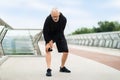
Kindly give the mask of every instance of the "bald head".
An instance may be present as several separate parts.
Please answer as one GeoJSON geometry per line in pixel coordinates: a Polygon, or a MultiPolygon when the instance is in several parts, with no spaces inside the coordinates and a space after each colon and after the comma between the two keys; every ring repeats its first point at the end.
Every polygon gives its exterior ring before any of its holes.
{"type": "Polygon", "coordinates": [[[56,8],[53,8],[51,12],[51,16],[54,22],[58,22],[59,21],[59,17],[60,13],[56,8]]]}
{"type": "Polygon", "coordinates": [[[59,16],[60,13],[57,8],[53,8],[51,11],[51,16],[59,16]]]}

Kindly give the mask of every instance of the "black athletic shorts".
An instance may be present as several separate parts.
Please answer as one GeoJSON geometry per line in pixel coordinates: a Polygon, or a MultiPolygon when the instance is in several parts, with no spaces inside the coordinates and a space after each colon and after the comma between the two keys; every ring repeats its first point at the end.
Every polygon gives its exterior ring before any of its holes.
{"type": "Polygon", "coordinates": [[[66,40],[67,39],[61,39],[63,40],[58,40],[55,42],[58,50],[58,52],[68,52],[68,46],[66,40]]]}

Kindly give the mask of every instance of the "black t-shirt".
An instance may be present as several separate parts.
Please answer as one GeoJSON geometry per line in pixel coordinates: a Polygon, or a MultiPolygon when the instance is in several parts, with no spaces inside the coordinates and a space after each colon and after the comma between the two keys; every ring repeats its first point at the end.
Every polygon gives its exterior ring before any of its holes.
{"type": "Polygon", "coordinates": [[[44,38],[47,44],[50,40],[53,40],[55,42],[60,40],[65,39],[64,34],[64,30],[66,25],[67,19],[66,20],[65,15],[64,17],[62,13],[60,13],[59,20],[58,22],[54,22],[52,19],[51,15],[49,15],[46,19],[44,24],[43,31],[44,38]]]}

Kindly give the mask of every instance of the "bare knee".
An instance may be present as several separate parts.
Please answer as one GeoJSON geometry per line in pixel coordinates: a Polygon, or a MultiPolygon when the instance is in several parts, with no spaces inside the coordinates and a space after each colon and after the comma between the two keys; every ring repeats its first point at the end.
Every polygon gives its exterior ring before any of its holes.
{"type": "Polygon", "coordinates": [[[63,52],[64,55],[68,55],[68,52],[63,52]]]}

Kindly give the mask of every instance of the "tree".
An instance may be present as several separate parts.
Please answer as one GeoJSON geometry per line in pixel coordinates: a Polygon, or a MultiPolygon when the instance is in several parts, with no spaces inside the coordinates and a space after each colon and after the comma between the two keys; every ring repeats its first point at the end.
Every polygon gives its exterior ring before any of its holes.
{"type": "Polygon", "coordinates": [[[91,28],[83,27],[76,30],[71,34],[81,34],[88,33],[101,32],[115,31],[120,31],[120,24],[116,21],[110,21],[112,22],[108,21],[99,21],[98,23],[98,27],[97,28],[95,27],[91,28]]]}

